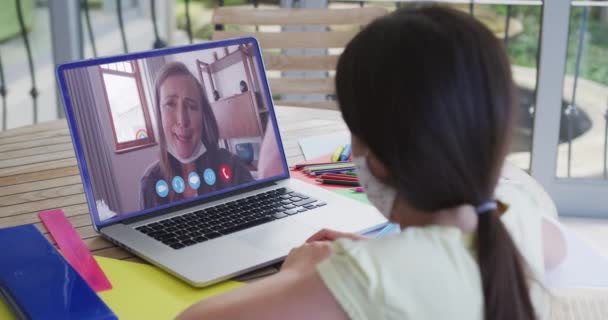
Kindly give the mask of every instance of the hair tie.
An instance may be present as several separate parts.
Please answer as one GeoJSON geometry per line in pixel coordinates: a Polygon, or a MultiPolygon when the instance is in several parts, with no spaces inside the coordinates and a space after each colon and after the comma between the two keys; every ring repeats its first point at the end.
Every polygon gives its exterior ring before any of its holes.
{"type": "Polygon", "coordinates": [[[487,201],[476,207],[476,212],[478,215],[482,215],[492,211],[498,209],[498,205],[496,201],[492,200],[493,201],[487,201]]]}

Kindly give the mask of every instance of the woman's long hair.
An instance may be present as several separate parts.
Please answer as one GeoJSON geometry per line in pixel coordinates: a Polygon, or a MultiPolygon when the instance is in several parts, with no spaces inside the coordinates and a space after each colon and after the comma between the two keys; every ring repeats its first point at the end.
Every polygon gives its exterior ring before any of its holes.
{"type": "MultiPolygon", "coordinates": [[[[182,176],[181,166],[177,160],[170,156],[167,150],[167,145],[162,123],[162,119],[160,95],[160,87],[168,78],[176,76],[187,76],[195,83],[200,95],[202,120],[202,128],[201,139],[208,152],[214,153],[218,148],[219,132],[216,120],[204,90],[199,82],[192,74],[184,64],[180,62],[171,62],[164,65],[159,71],[155,80],[155,90],[154,95],[155,101],[156,119],[158,131],[160,152],[160,167],[164,180],[171,184],[173,176],[182,176]]],[[[182,199],[182,195],[175,193],[170,187],[169,200],[172,201],[182,199]]]]}
{"type": "MultiPolygon", "coordinates": [[[[510,63],[501,42],[483,25],[465,13],[439,6],[426,6],[413,9],[398,10],[371,23],[348,44],[338,63],[336,77],[337,98],[345,121],[353,134],[369,145],[370,149],[391,171],[394,185],[405,200],[416,209],[428,212],[469,204],[476,206],[493,199],[495,189],[508,148],[516,112],[516,98],[510,63]]],[[[485,320],[535,319],[522,258],[496,211],[479,215],[476,243],[485,303],[485,320]]]]}

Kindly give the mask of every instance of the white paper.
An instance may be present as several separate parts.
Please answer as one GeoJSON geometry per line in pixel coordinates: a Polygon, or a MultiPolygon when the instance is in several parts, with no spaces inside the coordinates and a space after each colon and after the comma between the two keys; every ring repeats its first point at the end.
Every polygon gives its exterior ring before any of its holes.
{"type": "Polygon", "coordinates": [[[336,133],[300,139],[299,144],[303,154],[306,160],[314,159],[326,155],[334,153],[338,146],[349,144],[351,143],[350,134],[349,132],[339,132],[336,133]]]}
{"type": "Polygon", "coordinates": [[[608,288],[608,259],[597,251],[591,245],[581,238],[575,232],[562,225],[558,225],[565,240],[567,251],[566,256],[563,262],[555,268],[545,273],[545,285],[552,288],[593,287],[604,287],[608,288]]]}

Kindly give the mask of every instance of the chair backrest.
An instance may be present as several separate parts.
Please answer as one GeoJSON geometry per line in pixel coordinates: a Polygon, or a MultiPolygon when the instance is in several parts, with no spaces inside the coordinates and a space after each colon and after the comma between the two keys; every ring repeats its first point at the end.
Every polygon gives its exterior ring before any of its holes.
{"type": "MultiPolygon", "coordinates": [[[[359,30],[364,25],[378,17],[386,14],[387,10],[381,7],[371,7],[340,9],[260,9],[237,7],[220,7],[214,11],[212,23],[218,25],[225,25],[225,30],[215,31],[212,36],[214,40],[246,36],[253,36],[258,39],[263,50],[264,63],[267,71],[325,71],[326,77],[269,77],[270,88],[274,95],[309,95],[314,94],[318,95],[333,96],[335,92],[333,75],[338,58],[338,54],[300,55],[285,54],[285,49],[342,49],[359,30]],[[280,26],[280,32],[264,32],[256,28],[251,31],[229,31],[232,26],[280,26]],[[323,26],[326,31],[283,31],[283,27],[292,26],[323,26]]],[[[334,99],[320,101],[288,101],[283,103],[289,105],[319,108],[335,109],[337,105],[334,99]]],[[[278,105],[282,102],[279,98],[278,105]]]]}

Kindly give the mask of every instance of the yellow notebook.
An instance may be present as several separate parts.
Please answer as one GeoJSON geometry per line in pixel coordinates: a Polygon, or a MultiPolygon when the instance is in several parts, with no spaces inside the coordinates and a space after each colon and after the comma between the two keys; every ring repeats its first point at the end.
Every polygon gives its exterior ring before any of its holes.
{"type": "MultiPolygon", "coordinates": [[[[183,310],[197,301],[232,290],[243,285],[241,282],[228,281],[202,289],[194,288],[176,278],[153,266],[149,265],[101,257],[95,258],[113,286],[112,290],[99,293],[99,295],[120,319],[173,319],[183,310]]],[[[6,319],[11,320],[15,319],[2,299],[0,299],[0,319],[6,319]]]]}

